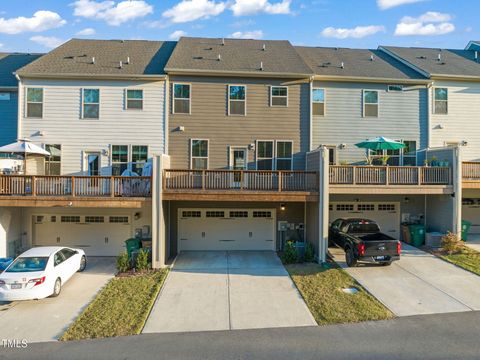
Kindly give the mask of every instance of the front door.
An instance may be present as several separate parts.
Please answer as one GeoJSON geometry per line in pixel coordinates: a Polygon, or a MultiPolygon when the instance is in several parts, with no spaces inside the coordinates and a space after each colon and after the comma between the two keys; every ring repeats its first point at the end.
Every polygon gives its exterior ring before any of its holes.
{"type": "MultiPolygon", "coordinates": [[[[233,170],[247,170],[247,149],[245,148],[232,147],[230,150],[230,168],[233,170]]],[[[234,187],[240,187],[242,179],[241,173],[234,173],[232,181],[234,187]]]]}

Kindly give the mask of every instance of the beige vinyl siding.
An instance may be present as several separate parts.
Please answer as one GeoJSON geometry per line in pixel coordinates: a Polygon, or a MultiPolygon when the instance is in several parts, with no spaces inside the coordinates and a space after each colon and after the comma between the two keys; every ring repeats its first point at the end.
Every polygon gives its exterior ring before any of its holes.
{"type": "Polygon", "coordinates": [[[325,116],[312,116],[313,141],[312,150],[321,145],[337,146],[337,161],[345,161],[352,163],[365,161],[365,151],[357,148],[354,144],[373,137],[382,136],[397,139],[417,141],[417,149],[426,147],[427,121],[427,89],[398,92],[387,92],[387,84],[362,83],[324,82],[315,81],[313,87],[325,88],[325,116]],[[377,90],[379,97],[379,112],[378,117],[363,117],[363,90],[377,90]],[[347,146],[343,149],[339,148],[340,143],[347,146]]]}
{"type": "Polygon", "coordinates": [[[62,144],[61,174],[78,174],[82,173],[83,157],[83,151],[98,151],[102,153],[101,162],[101,175],[111,175],[110,144],[121,145],[148,145],[149,156],[155,153],[162,153],[164,149],[164,97],[165,81],[102,81],[32,80],[26,79],[21,89],[27,86],[43,87],[44,91],[44,107],[42,119],[35,119],[25,118],[25,105],[22,97],[21,116],[22,137],[27,137],[37,144],[62,144]],[[100,88],[100,115],[98,119],[81,119],[81,110],[82,102],[81,93],[83,88],[100,88]],[[143,89],[143,110],[127,110],[125,104],[125,89],[143,89]],[[45,134],[40,137],[40,131],[45,134]]]}
{"type": "MultiPolygon", "coordinates": [[[[462,147],[462,159],[465,161],[480,161],[480,94],[480,83],[470,82],[435,81],[434,88],[448,88],[448,114],[435,114],[431,111],[431,147],[444,146],[446,142],[458,142],[467,141],[467,146],[462,147]]],[[[431,109],[433,105],[433,87],[431,90],[431,109]]]]}
{"type": "MultiPolygon", "coordinates": [[[[209,169],[226,169],[229,165],[229,146],[246,147],[258,140],[293,140],[293,168],[303,170],[305,165],[305,153],[308,149],[309,133],[309,103],[308,84],[288,85],[289,102],[288,107],[270,107],[270,85],[283,85],[282,80],[197,77],[172,77],[170,83],[179,82],[191,84],[191,114],[172,114],[172,105],[170,101],[169,134],[169,150],[171,157],[171,167],[184,169],[189,167],[189,158],[190,154],[189,139],[209,139],[209,169]],[[228,84],[247,85],[246,97],[247,116],[228,116],[228,84]],[[182,125],[185,131],[178,131],[182,125]]],[[[255,150],[248,150],[248,169],[255,169],[255,150]]]]}

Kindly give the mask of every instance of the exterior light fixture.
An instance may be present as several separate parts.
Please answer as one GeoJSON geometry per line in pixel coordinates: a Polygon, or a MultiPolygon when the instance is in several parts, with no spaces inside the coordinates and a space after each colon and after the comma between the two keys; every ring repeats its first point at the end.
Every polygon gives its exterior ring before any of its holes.
{"type": "Polygon", "coordinates": [[[286,204],[285,203],[281,203],[280,205],[280,209],[281,211],[285,211],[286,207],[286,204]]]}

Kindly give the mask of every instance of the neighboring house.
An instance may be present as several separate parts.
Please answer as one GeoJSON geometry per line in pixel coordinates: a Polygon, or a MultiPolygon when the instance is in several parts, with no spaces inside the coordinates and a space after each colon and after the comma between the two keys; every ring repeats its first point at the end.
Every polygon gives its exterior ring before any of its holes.
{"type": "MultiPolygon", "coordinates": [[[[480,51],[480,40],[476,41],[473,40],[469,42],[466,47],[465,50],[469,50],[480,51]]],[[[480,57],[480,54],[477,53],[477,59],[479,55],[480,57]]]]}
{"type": "Polygon", "coordinates": [[[0,53],[0,132],[0,146],[11,143],[17,140],[18,136],[17,132],[18,110],[18,81],[13,73],[18,70],[18,69],[35,60],[41,56],[41,54],[6,53],[5,53],[0,53]]]}

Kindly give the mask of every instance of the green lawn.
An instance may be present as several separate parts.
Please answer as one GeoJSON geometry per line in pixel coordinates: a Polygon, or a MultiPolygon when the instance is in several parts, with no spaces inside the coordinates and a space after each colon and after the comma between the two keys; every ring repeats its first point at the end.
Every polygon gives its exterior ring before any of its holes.
{"type": "Polygon", "coordinates": [[[131,277],[117,277],[111,280],[104,289],[102,289],[96,297],[59,340],[73,340],[132,335],[139,334],[142,329],[155,300],[161,288],[167,274],[168,270],[162,268],[162,270],[131,277]]]}
{"type": "Polygon", "coordinates": [[[449,255],[444,253],[440,254],[436,254],[443,259],[456,265],[462,268],[472,272],[480,276],[480,253],[474,250],[467,247],[462,247],[462,249],[457,253],[449,255]]]}
{"type": "Polygon", "coordinates": [[[340,268],[333,264],[330,264],[331,268],[325,268],[320,265],[311,263],[299,264],[287,265],[286,267],[290,275],[306,302],[311,312],[319,325],[389,319],[395,316],[382,304],[362,288],[353,278],[340,268]],[[359,292],[355,295],[344,293],[341,289],[352,287],[358,288],[359,292]]]}

